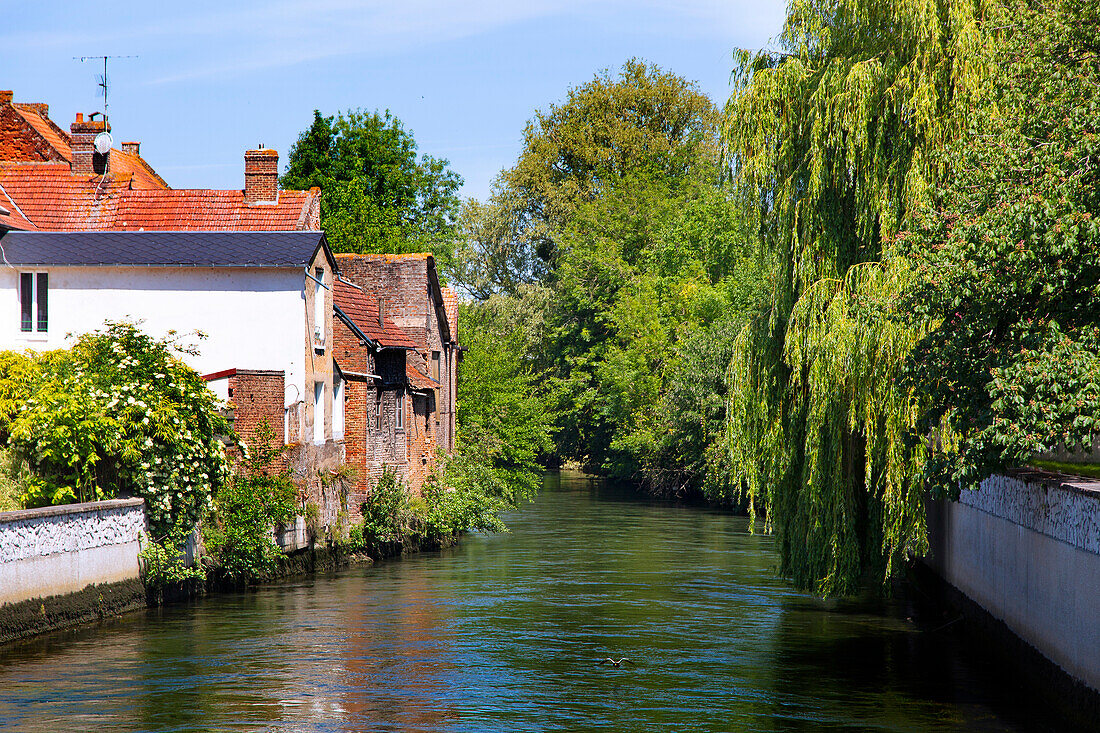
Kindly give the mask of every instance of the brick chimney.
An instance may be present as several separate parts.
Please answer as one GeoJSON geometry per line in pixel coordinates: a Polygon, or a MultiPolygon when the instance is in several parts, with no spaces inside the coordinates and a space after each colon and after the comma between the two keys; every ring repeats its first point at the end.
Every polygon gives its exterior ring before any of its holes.
{"type": "Polygon", "coordinates": [[[13,99],[13,90],[0,90],[0,105],[7,104],[11,104],[13,99]]]}
{"type": "Polygon", "coordinates": [[[123,152],[134,155],[140,155],[140,142],[130,141],[132,142],[125,142],[121,143],[121,148],[123,152]]]}
{"type": "Polygon", "coordinates": [[[101,155],[95,152],[94,145],[95,138],[99,133],[110,130],[109,124],[102,120],[84,119],[83,113],[77,113],[76,120],[70,125],[72,155],[71,170],[74,175],[101,175],[107,170],[108,155],[101,155]]]}
{"type": "Polygon", "coordinates": [[[263,203],[273,203],[277,201],[278,193],[278,165],[279,155],[277,151],[269,149],[259,149],[245,151],[245,175],[244,200],[246,204],[263,203]]]}

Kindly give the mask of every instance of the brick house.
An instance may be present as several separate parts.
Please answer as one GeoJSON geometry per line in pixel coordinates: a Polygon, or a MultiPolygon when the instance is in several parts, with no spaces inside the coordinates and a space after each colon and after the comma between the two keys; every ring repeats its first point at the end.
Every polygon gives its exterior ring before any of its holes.
{"type": "Polygon", "coordinates": [[[435,468],[438,451],[450,452],[454,448],[456,365],[460,352],[453,336],[457,315],[457,299],[452,291],[439,285],[433,257],[429,254],[387,255],[336,254],[341,281],[336,284],[336,304],[349,321],[346,333],[337,327],[337,361],[343,369],[346,359],[366,367],[372,379],[353,386],[349,377],[349,414],[362,414],[366,424],[361,442],[346,442],[348,463],[356,469],[358,477],[352,495],[363,496],[387,465],[416,492],[435,468]],[[354,327],[365,324],[372,329],[392,325],[406,336],[399,349],[373,348],[353,338],[354,327]]]}
{"type": "Polygon", "coordinates": [[[95,135],[110,129],[103,121],[77,117],[66,132],[49,119],[47,104],[12,102],[12,92],[0,91],[0,238],[13,268],[0,272],[0,287],[13,295],[0,301],[0,348],[58,348],[67,334],[91,331],[107,320],[138,319],[149,333],[205,331],[209,335],[192,364],[219,396],[233,404],[236,430],[247,443],[265,420],[289,447],[288,465],[308,499],[318,502],[327,525],[345,508],[353,515],[387,465],[416,492],[434,468],[438,449],[453,451],[455,419],[457,297],[440,284],[431,255],[332,255],[319,229],[320,191],[285,191],[278,189],[278,154],[268,149],[246,151],[243,190],[173,190],[141,157],[138,143],[126,143],[102,156],[94,150],[95,135]],[[355,470],[353,486],[339,487],[327,479],[344,462],[355,470]]]}
{"type": "Polygon", "coordinates": [[[46,103],[14,103],[12,91],[0,92],[0,226],[10,229],[58,231],[83,231],[88,230],[251,231],[316,230],[320,227],[320,190],[288,191],[278,189],[278,153],[273,150],[251,150],[244,153],[244,188],[238,190],[172,189],[140,155],[140,142],[126,142],[102,155],[95,151],[94,142],[97,134],[110,131],[110,124],[78,114],[67,132],[50,119],[46,103]]]}

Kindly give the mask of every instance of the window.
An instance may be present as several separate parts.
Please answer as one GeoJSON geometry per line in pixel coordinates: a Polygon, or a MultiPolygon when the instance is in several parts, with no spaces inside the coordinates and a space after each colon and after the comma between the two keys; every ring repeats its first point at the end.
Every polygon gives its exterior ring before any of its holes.
{"type": "Polygon", "coordinates": [[[334,371],[333,378],[333,439],[338,440],[343,439],[345,429],[344,425],[345,413],[344,382],[339,372],[334,371]]]}
{"type": "Polygon", "coordinates": [[[20,273],[20,331],[27,333],[33,332],[46,333],[48,329],[48,273],[20,273]]]}
{"type": "Polygon", "coordinates": [[[314,390],[313,431],[314,443],[319,444],[324,443],[325,439],[324,421],[325,413],[324,405],[325,395],[325,382],[321,381],[316,381],[314,390]]]}
{"type": "Polygon", "coordinates": [[[440,379],[440,351],[433,351],[431,358],[431,375],[432,379],[438,382],[440,379]]]}
{"type": "Polygon", "coordinates": [[[378,434],[382,432],[382,397],[380,389],[376,394],[375,413],[375,430],[378,434]]]}
{"type": "Polygon", "coordinates": [[[325,340],[325,310],[324,277],[325,273],[324,268],[315,268],[314,275],[315,279],[314,286],[314,335],[315,343],[324,344],[325,340]]]}
{"type": "Polygon", "coordinates": [[[404,430],[404,395],[403,390],[398,389],[395,393],[395,426],[397,430],[404,430]]]}

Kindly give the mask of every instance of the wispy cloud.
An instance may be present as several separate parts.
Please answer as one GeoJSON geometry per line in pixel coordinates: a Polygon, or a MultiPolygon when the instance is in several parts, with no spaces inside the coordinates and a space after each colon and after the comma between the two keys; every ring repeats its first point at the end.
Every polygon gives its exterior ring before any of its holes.
{"type": "Polygon", "coordinates": [[[225,2],[203,1],[168,6],[151,4],[137,14],[132,7],[112,9],[109,2],[93,17],[73,20],[81,29],[11,31],[0,36],[0,49],[49,49],[77,54],[92,48],[144,49],[181,60],[174,70],[152,75],[147,83],[159,85],[212,77],[237,78],[261,71],[343,56],[376,56],[411,50],[486,33],[521,23],[561,18],[595,26],[620,24],[625,16],[650,27],[641,29],[674,37],[737,37],[740,33],[757,31],[759,22],[774,28],[783,6],[776,1],[776,13],[762,12],[759,0],[486,0],[479,2],[456,2],[452,0],[408,0],[396,3],[373,0],[259,0],[226,8],[225,2]]]}

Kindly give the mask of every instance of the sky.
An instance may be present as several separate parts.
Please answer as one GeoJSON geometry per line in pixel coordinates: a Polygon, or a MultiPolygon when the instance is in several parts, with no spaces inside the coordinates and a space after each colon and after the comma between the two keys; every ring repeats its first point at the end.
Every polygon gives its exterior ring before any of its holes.
{"type": "Polygon", "coordinates": [[[110,120],[115,141],[141,141],[141,153],[173,188],[243,188],[243,152],[258,145],[279,150],[281,171],[292,143],[311,122],[314,108],[327,115],[351,108],[390,110],[414,133],[420,152],[447,159],[464,180],[463,197],[485,198],[497,172],[512,165],[520,151],[524,123],[605,68],[615,74],[626,60],[637,56],[695,82],[719,105],[727,99],[733,49],[764,47],[781,32],[786,0],[487,0],[479,3],[460,0],[190,0],[186,2],[102,2],[0,0],[0,89],[13,89],[16,102],[46,102],[52,119],[66,130],[77,112],[101,111],[102,59],[82,61],[73,57],[117,55],[108,62],[110,120]]]}

